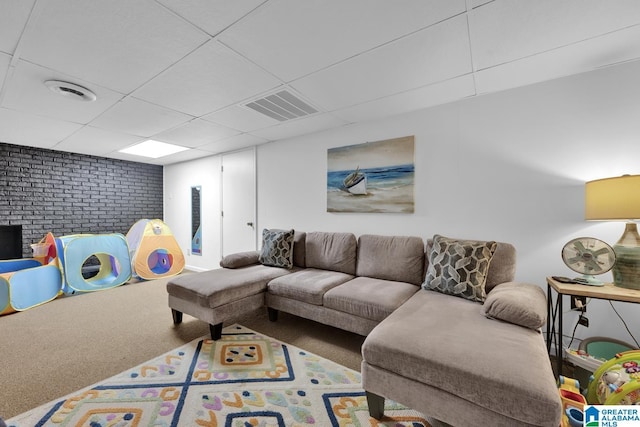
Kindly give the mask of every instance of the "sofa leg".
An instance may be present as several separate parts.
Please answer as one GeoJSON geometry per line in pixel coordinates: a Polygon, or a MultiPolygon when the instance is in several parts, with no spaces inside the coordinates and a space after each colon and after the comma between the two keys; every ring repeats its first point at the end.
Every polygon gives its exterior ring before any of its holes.
{"type": "Polygon", "coordinates": [[[183,313],[174,309],[171,309],[172,312],[173,322],[176,325],[181,323],[183,318],[183,313]]]}
{"type": "Polygon", "coordinates": [[[212,341],[213,340],[219,340],[221,337],[223,323],[222,322],[214,325],[209,324],[212,341]]]}
{"type": "Polygon", "coordinates": [[[273,308],[269,307],[267,308],[268,312],[268,317],[271,322],[276,322],[278,319],[278,310],[277,310],[273,308]]]}
{"type": "Polygon", "coordinates": [[[366,391],[366,397],[370,416],[378,420],[382,419],[384,415],[385,398],[370,392],[366,391]]]}

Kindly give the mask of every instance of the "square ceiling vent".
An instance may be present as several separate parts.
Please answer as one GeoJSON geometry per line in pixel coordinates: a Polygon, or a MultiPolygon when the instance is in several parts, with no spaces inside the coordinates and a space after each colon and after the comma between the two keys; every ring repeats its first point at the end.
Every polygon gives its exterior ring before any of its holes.
{"type": "Polygon", "coordinates": [[[284,90],[253,101],[245,105],[245,106],[269,117],[282,122],[310,115],[318,112],[318,110],[286,90],[284,90]]]}

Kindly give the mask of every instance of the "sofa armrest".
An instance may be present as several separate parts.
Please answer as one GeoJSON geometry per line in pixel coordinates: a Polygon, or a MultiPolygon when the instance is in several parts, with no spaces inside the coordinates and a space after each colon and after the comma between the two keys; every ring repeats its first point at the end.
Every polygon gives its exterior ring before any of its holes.
{"type": "Polygon", "coordinates": [[[527,283],[513,282],[505,282],[494,287],[488,294],[483,306],[483,311],[486,317],[497,319],[528,328],[536,330],[540,328],[546,323],[547,317],[547,303],[545,293],[539,286],[527,283]]]}
{"type": "Polygon", "coordinates": [[[220,266],[224,268],[229,268],[233,269],[245,267],[251,265],[258,264],[260,260],[258,260],[260,252],[258,251],[249,251],[245,252],[241,252],[228,255],[224,257],[220,262],[220,266]]]}

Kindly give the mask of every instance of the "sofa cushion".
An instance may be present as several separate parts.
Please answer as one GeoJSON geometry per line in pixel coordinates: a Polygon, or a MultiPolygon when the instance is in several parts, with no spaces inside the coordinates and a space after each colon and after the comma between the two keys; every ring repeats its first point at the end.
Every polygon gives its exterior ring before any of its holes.
{"type": "Polygon", "coordinates": [[[259,257],[259,261],[264,265],[278,267],[289,268],[293,268],[293,254],[294,230],[263,229],[262,238],[262,246],[259,257]]]}
{"type": "Polygon", "coordinates": [[[197,273],[178,276],[171,279],[167,284],[167,291],[170,295],[208,307],[213,308],[265,291],[269,280],[291,273],[288,269],[273,267],[269,267],[258,264],[252,266],[236,269],[218,269],[197,273]]]}
{"type": "Polygon", "coordinates": [[[530,425],[549,425],[558,415],[549,409],[559,410],[561,406],[553,373],[542,334],[532,330],[504,322],[497,322],[482,315],[482,306],[471,301],[434,292],[420,290],[376,327],[367,337],[362,347],[363,358],[366,363],[454,395],[485,408],[530,425]],[[526,397],[527,405],[508,404],[515,401],[513,396],[526,397]]]}
{"type": "Polygon", "coordinates": [[[323,301],[325,307],[344,312],[360,317],[377,321],[381,321],[401,305],[416,292],[420,289],[416,286],[405,282],[391,281],[365,277],[358,277],[326,292],[323,301]]]}
{"type": "Polygon", "coordinates": [[[356,275],[388,280],[406,282],[419,285],[423,282],[424,272],[424,241],[419,237],[363,235],[358,238],[358,250],[356,275]]]}
{"type": "Polygon", "coordinates": [[[428,255],[429,263],[423,288],[461,297],[474,301],[483,302],[486,297],[485,287],[488,269],[497,245],[496,242],[451,239],[438,235],[434,235],[432,249],[428,255]]]}
{"type": "Polygon", "coordinates": [[[293,252],[293,265],[302,268],[306,267],[306,261],[305,263],[306,253],[306,247],[305,249],[306,241],[306,233],[296,230],[294,235],[293,252]]]}
{"type": "Polygon", "coordinates": [[[232,269],[244,267],[255,264],[259,264],[259,251],[248,251],[246,252],[241,252],[228,255],[222,258],[220,262],[220,266],[224,268],[232,268],[232,269]]]}
{"type": "Polygon", "coordinates": [[[339,272],[309,268],[287,275],[276,278],[269,282],[268,286],[268,290],[270,294],[276,295],[315,305],[322,305],[325,292],[354,278],[354,276],[339,272]]]}
{"type": "Polygon", "coordinates": [[[342,272],[348,274],[355,275],[357,250],[357,241],[355,235],[348,233],[316,232],[311,232],[306,234],[306,267],[342,272]]]}
{"type": "Polygon", "coordinates": [[[536,285],[525,283],[508,282],[496,286],[488,294],[485,302],[483,306],[483,312],[487,317],[497,319],[508,322],[528,328],[537,330],[545,324],[547,319],[547,301],[544,291],[536,285]]]}

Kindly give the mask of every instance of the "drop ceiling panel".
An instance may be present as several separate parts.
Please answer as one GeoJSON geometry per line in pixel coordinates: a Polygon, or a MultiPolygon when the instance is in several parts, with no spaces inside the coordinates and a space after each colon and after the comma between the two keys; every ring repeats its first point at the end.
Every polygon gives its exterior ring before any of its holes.
{"type": "Polygon", "coordinates": [[[262,144],[268,142],[266,139],[247,134],[242,134],[200,147],[199,148],[200,150],[204,150],[212,154],[216,154],[238,150],[244,148],[262,144]]]}
{"type": "Polygon", "coordinates": [[[11,1],[3,1],[1,6],[2,10],[0,14],[0,51],[6,53],[13,54],[20,38],[34,4],[35,0],[13,0],[11,1]]]}
{"type": "Polygon", "coordinates": [[[474,77],[470,74],[406,92],[379,99],[341,110],[333,111],[331,114],[350,122],[359,122],[378,119],[443,104],[467,97],[475,95],[474,77]]]}
{"type": "Polygon", "coordinates": [[[597,0],[543,0],[523,2],[516,2],[508,0],[497,0],[469,12],[469,19],[475,69],[479,70],[594,37],[629,26],[637,24],[640,20],[640,3],[636,0],[623,0],[612,2],[597,0]]]}
{"type": "Polygon", "coordinates": [[[289,84],[326,111],[330,111],[358,104],[452,78],[471,72],[471,64],[466,17],[462,16],[444,22],[382,47],[356,57],[332,67],[289,84]]]}
{"type": "Polygon", "coordinates": [[[5,88],[5,95],[2,101],[2,106],[12,109],[29,112],[47,117],[79,123],[86,124],[120,100],[124,96],[116,92],[68,76],[24,61],[19,61],[11,78],[5,88]],[[94,102],[85,102],[63,96],[50,90],[43,83],[48,80],[60,80],[76,84],[91,90],[98,96],[94,102]]]}
{"type": "Polygon", "coordinates": [[[101,156],[105,155],[115,150],[122,149],[135,143],[141,141],[140,137],[130,135],[86,126],[65,139],[53,148],[59,150],[101,156]]]}
{"type": "Polygon", "coordinates": [[[194,119],[194,120],[170,130],[152,136],[154,140],[176,144],[188,147],[197,147],[241,133],[239,131],[215,124],[204,120],[194,119]]]}
{"type": "Polygon", "coordinates": [[[130,1],[126,0],[95,1],[75,0],[43,1],[43,9],[23,37],[20,54],[22,58],[30,61],[124,93],[129,93],[146,81],[199,46],[208,39],[207,35],[151,0],[130,1]]]}
{"type": "Polygon", "coordinates": [[[206,120],[239,130],[243,132],[247,132],[275,125],[279,123],[278,121],[255,111],[251,109],[240,106],[233,106],[201,117],[206,120]]]}
{"type": "Polygon", "coordinates": [[[279,80],[224,46],[212,40],[174,66],[169,69],[135,92],[136,97],[197,116],[206,114],[239,102],[245,98],[281,85],[279,80]]]}
{"type": "Polygon", "coordinates": [[[241,1],[215,0],[157,0],[157,1],[205,31],[213,37],[264,2],[266,0],[245,0],[241,1]]]}
{"type": "Polygon", "coordinates": [[[128,97],[118,103],[99,117],[91,122],[92,126],[101,128],[144,137],[149,137],[177,126],[190,121],[193,117],[130,97],[128,97]]]}
{"type": "MultiPolygon", "coordinates": [[[[2,84],[5,80],[5,78],[9,69],[11,58],[10,56],[2,53],[0,53],[0,94],[5,92],[7,87],[3,88],[2,84]]],[[[0,99],[1,101],[1,96],[0,99]]]]}
{"type": "Polygon", "coordinates": [[[492,1],[495,1],[493,0],[470,0],[472,8],[474,8],[479,7],[492,1]]]}
{"type": "Polygon", "coordinates": [[[488,93],[527,85],[564,76],[586,72],[610,64],[632,60],[640,59],[640,26],[635,26],[600,37],[546,52],[485,70],[476,73],[476,82],[478,93],[488,93]]]}
{"type": "Polygon", "coordinates": [[[220,41],[256,62],[286,82],[313,72],[380,45],[464,12],[465,0],[403,0],[399,1],[375,0],[328,1],[324,0],[277,0],[268,2],[246,18],[220,35],[220,41]]]}
{"type": "Polygon", "coordinates": [[[60,141],[64,139],[81,128],[81,125],[34,115],[4,108],[0,108],[0,141],[6,143],[45,148],[50,148],[60,141]]]}
{"type": "Polygon", "coordinates": [[[341,126],[348,124],[343,120],[328,114],[320,114],[303,118],[289,121],[279,125],[255,131],[250,134],[264,138],[271,141],[293,137],[303,134],[312,133],[341,126]]]}

